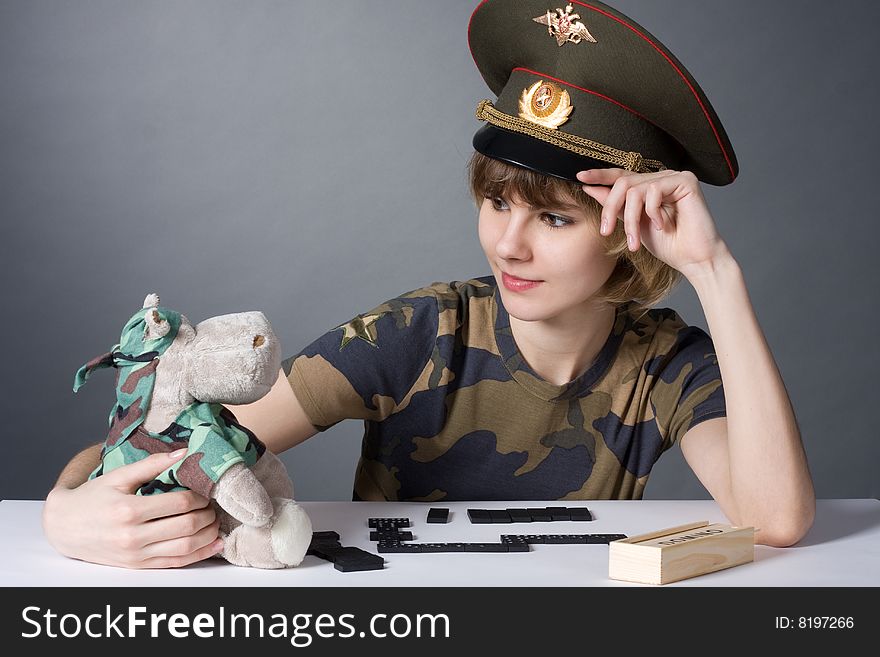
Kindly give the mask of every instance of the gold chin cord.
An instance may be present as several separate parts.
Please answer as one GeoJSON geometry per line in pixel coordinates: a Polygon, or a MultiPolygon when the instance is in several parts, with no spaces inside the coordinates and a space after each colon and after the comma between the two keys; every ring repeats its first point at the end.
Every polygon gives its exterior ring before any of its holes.
{"type": "Polygon", "coordinates": [[[665,166],[661,161],[643,158],[640,153],[624,151],[587,139],[542,126],[522,118],[511,116],[497,110],[489,100],[485,99],[478,104],[476,111],[476,118],[501,128],[527,135],[576,154],[616,165],[627,170],[639,173],[650,173],[665,170],[665,166]]]}

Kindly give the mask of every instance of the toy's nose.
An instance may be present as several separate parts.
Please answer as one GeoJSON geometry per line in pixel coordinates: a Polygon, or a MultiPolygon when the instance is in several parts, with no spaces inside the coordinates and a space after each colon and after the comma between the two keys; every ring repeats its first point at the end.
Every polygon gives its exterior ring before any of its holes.
{"type": "Polygon", "coordinates": [[[253,340],[253,348],[256,349],[264,345],[265,343],[265,339],[263,335],[257,334],[253,340]]]}

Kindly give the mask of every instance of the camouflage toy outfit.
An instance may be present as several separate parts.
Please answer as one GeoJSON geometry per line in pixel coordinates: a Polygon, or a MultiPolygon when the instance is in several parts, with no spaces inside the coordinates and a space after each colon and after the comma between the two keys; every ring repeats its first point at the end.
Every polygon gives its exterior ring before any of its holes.
{"type": "Polygon", "coordinates": [[[673,310],[655,309],[643,315],[625,306],[618,308],[612,331],[592,366],[582,376],[562,386],[549,383],[533,372],[517,349],[495,280],[491,276],[463,282],[439,283],[404,294],[329,332],[283,364],[288,380],[313,425],[322,431],[347,417],[365,420],[365,434],[354,486],[354,500],[478,500],[641,499],[651,468],[659,456],[699,422],[726,415],[723,391],[712,340],[702,329],[687,326],[673,310]]]}
{"type": "Polygon", "coordinates": [[[265,446],[250,431],[238,424],[233,414],[220,404],[196,402],[184,408],[167,429],[159,433],[149,432],[142,426],[151,401],[159,358],[175,340],[181,323],[181,314],[166,308],[147,308],[136,313],[125,325],[118,343],[111,351],[88,362],[78,370],[74,384],[74,392],[80,388],[95,369],[113,367],[119,370],[116,385],[117,402],[110,413],[108,434],[101,452],[102,463],[90,474],[89,480],[124,465],[139,461],[153,453],[188,449],[187,457],[177,461],[155,479],[141,486],[137,491],[138,496],[189,488],[208,498],[222,474],[238,462],[252,467],[265,450],[265,446]],[[169,333],[157,339],[145,339],[146,312],[155,312],[170,325],[169,333]]]}

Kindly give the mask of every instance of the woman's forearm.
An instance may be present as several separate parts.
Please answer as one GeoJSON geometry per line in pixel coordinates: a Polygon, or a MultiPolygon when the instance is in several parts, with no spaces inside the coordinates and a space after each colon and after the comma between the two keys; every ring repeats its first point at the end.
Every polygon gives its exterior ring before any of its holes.
{"type": "Polygon", "coordinates": [[[727,413],[728,443],[731,490],[738,514],[737,523],[753,525],[778,536],[781,543],[793,543],[800,539],[812,523],[815,507],[815,496],[806,458],[792,405],[782,379],[753,309],[740,268],[734,258],[726,252],[708,267],[686,273],[700,300],[715,347],[723,382],[727,413]]]}
{"type": "Polygon", "coordinates": [[[74,456],[61,472],[55,484],[55,488],[66,488],[71,489],[77,487],[86,481],[93,470],[97,467],[100,462],[101,445],[97,444],[83,450],[74,456]]]}

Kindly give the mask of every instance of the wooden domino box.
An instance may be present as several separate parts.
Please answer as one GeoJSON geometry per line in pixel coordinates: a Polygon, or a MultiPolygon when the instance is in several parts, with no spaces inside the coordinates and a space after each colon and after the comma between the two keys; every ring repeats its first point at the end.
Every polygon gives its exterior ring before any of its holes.
{"type": "Polygon", "coordinates": [[[737,527],[701,521],[609,542],[609,577],[613,579],[650,584],[664,584],[740,565],[754,560],[754,527],[737,527]]]}

